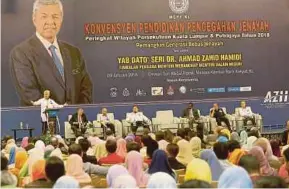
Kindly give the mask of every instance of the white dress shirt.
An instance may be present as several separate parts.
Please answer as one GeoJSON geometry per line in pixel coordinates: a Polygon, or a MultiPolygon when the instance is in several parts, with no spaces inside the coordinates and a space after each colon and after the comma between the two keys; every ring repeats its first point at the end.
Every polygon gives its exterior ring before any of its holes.
{"type": "Polygon", "coordinates": [[[105,124],[110,123],[113,121],[110,119],[111,118],[106,115],[101,114],[98,118],[98,120],[96,121],[98,121],[105,124]]]}
{"type": "Polygon", "coordinates": [[[129,113],[127,116],[126,121],[133,124],[134,125],[135,125],[137,121],[141,121],[146,123],[147,124],[151,124],[151,122],[145,115],[144,116],[142,112],[136,112],[138,113],[131,112],[133,113],[129,113]]]}
{"type": "Polygon", "coordinates": [[[37,32],[36,33],[37,38],[41,41],[41,42],[44,46],[48,52],[50,56],[52,56],[51,51],[49,49],[50,46],[53,45],[56,47],[56,53],[58,57],[59,58],[62,65],[64,66],[63,60],[60,50],[56,37],[55,39],[53,43],[54,44],[52,44],[44,38],[37,32]]]}
{"type": "Polygon", "coordinates": [[[46,109],[49,108],[62,108],[63,106],[64,105],[59,105],[54,101],[55,100],[42,98],[40,99],[39,100],[34,102],[33,105],[40,105],[41,107],[41,116],[42,122],[46,122],[47,120],[47,116],[45,112],[46,109]]]}
{"type": "Polygon", "coordinates": [[[244,108],[240,108],[239,111],[241,117],[252,117],[253,115],[253,114],[250,107],[246,107],[244,108]]]}

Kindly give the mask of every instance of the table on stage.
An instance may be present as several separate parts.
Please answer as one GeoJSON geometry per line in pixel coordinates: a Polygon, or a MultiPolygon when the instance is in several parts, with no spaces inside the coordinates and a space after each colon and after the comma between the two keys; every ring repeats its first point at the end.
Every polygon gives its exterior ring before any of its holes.
{"type": "Polygon", "coordinates": [[[14,138],[16,141],[17,137],[17,131],[29,131],[29,137],[32,137],[32,133],[34,129],[35,128],[13,128],[15,129],[11,129],[14,133],[14,138]]]}

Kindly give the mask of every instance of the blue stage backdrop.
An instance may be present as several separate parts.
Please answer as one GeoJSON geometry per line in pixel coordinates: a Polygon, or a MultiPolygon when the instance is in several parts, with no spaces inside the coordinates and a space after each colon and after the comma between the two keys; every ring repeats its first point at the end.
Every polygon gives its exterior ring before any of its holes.
{"type": "MultiPolygon", "coordinates": [[[[75,100],[75,104],[86,102],[85,106],[90,119],[94,119],[99,107],[108,106],[116,112],[117,118],[122,119],[126,111],[130,111],[130,105],[134,103],[141,103],[146,113],[152,117],[155,110],[166,109],[174,109],[176,116],[180,114],[184,102],[193,101],[207,114],[212,102],[220,102],[229,107],[232,111],[241,99],[247,99],[255,112],[264,113],[265,117],[264,124],[283,123],[289,116],[288,102],[289,38],[289,0],[219,0],[215,2],[208,0],[145,0],[123,0],[119,1],[109,0],[63,0],[64,19],[57,39],[64,41],[78,48],[85,63],[77,61],[76,65],[69,65],[65,62],[75,56],[69,54],[64,57],[65,80],[63,90],[57,91],[59,83],[47,82],[44,75],[39,75],[41,65],[51,63],[43,60],[46,54],[36,55],[29,51],[30,58],[24,56],[20,59],[14,56],[24,52],[14,50],[24,41],[35,35],[35,28],[32,21],[32,14],[33,0],[2,0],[2,19],[1,66],[2,92],[1,96],[2,104],[2,133],[8,133],[9,128],[16,127],[19,121],[25,121],[39,127],[40,123],[39,108],[26,107],[31,100],[37,100],[45,89],[51,90],[54,99],[60,94],[65,97],[59,98],[58,103],[70,102],[77,95],[83,95],[79,91],[79,76],[85,68],[92,83],[90,101],[84,102],[75,100]],[[12,78],[11,73],[17,73],[12,78]]],[[[61,120],[64,121],[65,117],[76,108],[69,107],[61,112],[61,120]]],[[[45,70],[45,74],[49,75],[49,79],[55,76],[54,70],[45,70]]],[[[36,46],[30,49],[41,49],[36,46]]]]}

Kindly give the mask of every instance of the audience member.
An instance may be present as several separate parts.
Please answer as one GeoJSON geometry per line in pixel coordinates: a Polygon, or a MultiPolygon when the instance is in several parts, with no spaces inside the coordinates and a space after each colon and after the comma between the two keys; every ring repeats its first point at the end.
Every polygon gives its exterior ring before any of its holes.
{"type": "Polygon", "coordinates": [[[165,136],[165,140],[169,143],[172,143],[174,136],[174,134],[168,129],[164,132],[165,136]]]}
{"type": "Polygon", "coordinates": [[[125,158],[126,154],[127,154],[127,150],[126,145],[127,145],[126,141],[122,138],[121,138],[117,140],[117,147],[116,154],[121,157],[125,158]]]}
{"type": "Polygon", "coordinates": [[[257,137],[253,136],[251,136],[247,138],[247,140],[246,144],[242,146],[243,149],[247,151],[250,151],[252,148],[254,143],[257,139],[257,137]]]}
{"type": "Polygon", "coordinates": [[[279,140],[275,139],[271,139],[273,140],[270,140],[270,144],[273,152],[273,155],[279,158],[280,156],[281,158],[281,154],[280,145],[281,144],[279,140]]]}
{"type": "Polygon", "coordinates": [[[1,155],[1,187],[5,187],[9,188],[7,187],[15,188],[17,185],[17,177],[8,171],[8,160],[2,152],[1,155]]]}
{"type": "Polygon", "coordinates": [[[46,176],[48,180],[52,183],[55,183],[58,179],[64,175],[65,175],[65,168],[64,163],[60,158],[53,156],[51,157],[50,157],[46,160],[45,169],[46,176]]]}
{"type": "Polygon", "coordinates": [[[211,183],[212,181],[212,176],[210,168],[207,162],[201,159],[196,158],[192,160],[187,166],[184,180],[187,181],[194,179],[192,180],[199,180],[204,181],[208,183],[211,183]]]}
{"type": "Polygon", "coordinates": [[[260,164],[256,157],[255,157],[251,155],[246,155],[242,156],[239,162],[239,166],[243,167],[248,173],[250,176],[250,177],[254,184],[255,182],[255,181],[259,179],[260,175],[260,164]]]}
{"type": "Polygon", "coordinates": [[[234,141],[240,142],[240,137],[238,133],[236,132],[232,132],[231,134],[231,138],[230,136],[231,140],[236,140],[234,141]]]}
{"type": "Polygon", "coordinates": [[[18,146],[12,146],[9,150],[8,167],[9,166],[15,163],[16,148],[18,146]]]}
{"type": "Polygon", "coordinates": [[[143,170],[143,159],[140,153],[135,151],[132,151],[128,153],[125,161],[126,166],[130,175],[134,177],[138,186],[138,187],[142,187],[146,186],[148,179],[148,175],[145,174],[143,170]]]}
{"type": "Polygon", "coordinates": [[[212,180],[214,181],[218,181],[220,176],[224,170],[214,152],[215,151],[213,151],[209,149],[206,149],[201,152],[201,159],[205,160],[209,165],[211,170],[212,176],[212,180]]]}
{"type": "Polygon", "coordinates": [[[229,153],[228,144],[223,142],[218,142],[214,144],[213,148],[214,152],[216,155],[221,165],[224,169],[226,169],[234,165],[228,161],[229,153]]]}
{"type": "Polygon", "coordinates": [[[229,152],[231,153],[236,149],[240,149],[241,147],[239,142],[235,140],[229,140],[227,143],[229,152]]]}
{"type": "Polygon", "coordinates": [[[102,157],[104,158],[99,159],[99,163],[100,165],[103,164],[117,164],[124,163],[124,158],[116,154],[117,145],[115,140],[114,139],[112,140],[108,140],[107,139],[106,144],[105,146],[108,153],[107,157],[102,157]]]}
{"type": "Polygon", "coordinates": [[[67,158],[66,165],[66,175],[70,176],[74,178],[81,184],[89,184],[91,183],[91,179],[89,175],[86,173],[85,172],[83,168],[83,162],[81,156],[80,156],[76,154],[72,154],[67,158]]]}
{"type": "Polygon", "coordinates": [[[82,153],[82,158],[84,163],[89,162],[93,164],[97,164],[97,160],[95,156],[93,156],[87,155],[87,152],[88,150],[91,146],[90,142],[85,138],[84,139],[80,139],[79,142],[80,147],[81,145],[82,153]]]}
{"type": "Polygon", "coordinates": [[[63,155],[60,149],[58,148],[55,149],[51,152],[50,157],[55,156],[53,157],[57,157],[62,160],[63,160],[63,155]]]}
{"type": "Polygon", "coordinates": [[[44,153],[44,159],[47,159],[55,148],[51,145],[47,145],[45,148],[44,153]]]}
{"type": "Polygon", "coordinates": [[[275,176],[264,176],[260,177],[257,181],[256,179],[255,185],[255,188],[288,188],[288,186],[282,178],[275,176]]]}
{"type": "Polygon", "coordinates": [[[230,152],[229,159],[228,158],[229,162],[235,165],[238,165],[241,158],[243,156],[247,154],[247,152],[242,149],[236,148],[238,149],[235,149],[231,154],[230,152]]]}
{"type": "Polygon", "coordinates": [[[165,151],[167,146],[169,143],[165,140],[165,136],[164,132],[160,131],[159,131],[157,132],[156,133],[156,140],[158,143],[159,149],[163,150],[165,151]]]}
{"type": "Polygon", "coordinates": [[[217,139],[217,142],[220,142],[225,143],[229,141],[229,140],[226,134],[220,133],[217,139]]]}
{"type": "Polygon", "coordinates": [[[15,164],[14,168],[10,169],[9,171],[15,175],[17,178],[19,175],[19,173],[22,168],[26,162],[28,158],[27,152],[25,151],[20,151],[16,153],[15,160],[15,164]]]}
{"type": "Polygon", "coordinates": [[[283,178],[286,183],[289,184],[289,175],[288,171],[289,163],[289,148],[285,149],[287,150],[284,150],[283,154],[285,162],[280,168],[279,171],[278,175],[283,178]]]}
{"type": "Polygon", "coordinates": [[[187,166],[188,163],[194,158],[192,154],[192,149],[190,144],[187,140],[183,139],[181,140],[177,143],[177,144],[179,148],[179,152],[176,158],[179,162],[186,166],[187,166]]]}
{"type": "Polygon", "coordinates": [[[179,148],[178,145],[174,144],[168,144],[167,147],[166,152],[167,150],[168,156],[168,161],[170,165],[171,168],[175,170],[184,169],[185,169],[185,166],[179,162],[176,158],[179,152],[179,148]]]}
{"type": "Polygon", "coordinates": [[[157,150],[153,153],[153,157],[150,165],[148,171],[149,174],[151,175],[158,172],[163,172],[168,174],[174,178],[175,178],[176,175],[174,173],[169,164],[167,156],[165,152],[166,151],[161,150],[157,150]]]}
{"type": "Polygon", "coordinates": [[[106,149],[106,142],[101,142],[103,143],[98,144],[95,149],[95,155],[97,160],[101,159],[102,158],[107,156],[108,154],[107,150],[106,149]]]}
{"type": "Polygon", "coordinates": [[[286,145],[289,144],[289,136],[288,138],[289,132],[289,120],[287,120],[285,126],[286,130],[282,133],[282,145],[286,145]]]}
{"type": "Polygon", "coordinates": [[[240,142],[241,146],[245,145],[247,142],[248,135],[246,131],[244,130],[242,130],[240,134],[240,142]]]}
{"type": "Polygon", "coordinates": [[[23,137],[21,144],[21,147],[25,149],[28,145],[29,143],[28,139],[29,141],[29,137],[23,137]]]}
{"type": "Polygon", "coordinates": [[[147,155],[145,159],[144,158],[144,162],[148,164],[149,166],[152,160],[153,154],[158,148],[158,144],[155,140],[151,140],[147,147],[146,154],[147,155]]]}
{"type": "Polygon", "coordinates": [[[186,137],[186,133],[185,129],[181,128],[180,127],[177,131],[177,136],[182,137],[180,138],[185,139],[186,137]]]}
{"type": "Polygon", "coordinates": [[[66,188],[66,189],[70,188],[79,189],[80,187],[79,182],[74,178],[70,176],[63,176],[59,178],[56,182],[53,187],[55,189],[62,189],[66,188]]]}
{"type": "Polygon", "coordinates": [[[266,157],[269,161],[272,160],[278,160],[278,157],[274,156],[273,153],[269,140],[267,138],[261,137],[262,138],[258,138],[254,143],[254,146],[258,146],[262,148],[264,152],[266,157]]]}
{"type": "Polygon", "coordinates": [[[124,175],[122,175],[117,177],[113,183],[112,188],[138,188],[138,185],[135,178],[132,176],[128,174],[124,175]]]}
{"type": "Polygon", "coordinates": [[[201,145],[202,143],[200,138],[198,137],[194,137],[190,140],[190,144],[192,149],[192,153],[193,157],[198,158],[200,157],[201,149],[201,145]]]}
{"type": "Polygon", "coordinates": [[[260,170],[262,176],[272,176],[276,175],[276,170],[273,169],[270,165],[267,158],[266,157],[261,147],[257,146],[254,146],[249,152],[249,154],[253,155],[258,161],[259,163],[260,161],[260,168],[261,172],[260,170]]]}
{"type": "Polygon", "coordinates": [[[127,154],[128,153],[131,151],[135,151],[140,152],[140,148],[139,144],[138,144],[135,142],[128,142],[126,146],[127,150],[127,154]]]}
{"type": "Polygon", "coordinates": [[[181,140],[183,139],[179,136],[175,136],[173,139],[172,143],[175,144],[176,144],[181,140]]]}
{"type": "Polygon", "coordinates": [[[153,188],[157,188],[155,189],[161,188],[165,188],[163,189],[169,188],[174,189],[172,188],[177,188],[177,185],[175,179],[171,177],[171,175],[164,172],[158,172],[151,175],[148,181],[147,187],[148,189],[153,188]]]}
{"type": "Polygon", "coordinates": [[[250,189],[248,188],[253,188],[253,184],[248,174],[244,169],[240,167],[234,166],[235,167],[231,167],[225,170],[220,177],[218,184],[218,188],[245,188],[250,189]]]}
{"type": "Polygon", "coordinates": [[[146,157],[147,155],[147,146],[149,146],[151,142],[153,139],[152,140],[151,136],[147,135],[143,135],[141,138],[141,147],[140,152],[143,157],[146,157]]]}
{"type": "Polygon", "coordinates": [[[122,175],[127,175],[129,174],[127,170],[124,166],[120,165],[114,165],[110,167],[106,176],[106,180],[109,188],[112,188],[113,186],[113,184],[116,178],[122,175]]]}
{"type": "Polygon", "coordinates": [[[54,148],[58,148],[59,147],[59,143],[58,138],[54,137],[52,137],[50,141],[50,143],[54,148]]]}
{"type": "Polygon", "coordinates": [[[185,182],[178,187],[181,188],[211,188],[211,185],[208,183],[204,181],[198,180],[189,180],[185,182]]]}
{"type": "Polygon", "coordinates": [[[141,143],[141,137],[139,136],[135,136],[135,138],[134,142],[138,143],[141,147],[141,145],[142,141],[141,143]]]}

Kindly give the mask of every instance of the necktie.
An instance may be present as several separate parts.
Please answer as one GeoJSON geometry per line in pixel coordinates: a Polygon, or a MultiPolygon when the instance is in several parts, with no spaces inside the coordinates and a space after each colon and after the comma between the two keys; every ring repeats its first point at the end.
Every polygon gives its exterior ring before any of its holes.
{"type": "Polygon", "coordinates": [[[63,80],[64,80],[64,69],[62,64],[61,63],[60,59],[56,53],[56,47],[53,45],[52,44],[49,48],[50,52],[51,52],[54,63],[56,66],[63,80]]]}

